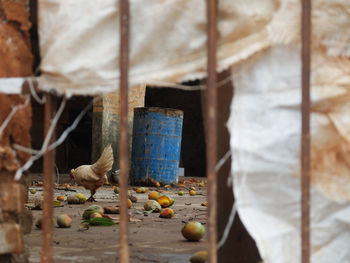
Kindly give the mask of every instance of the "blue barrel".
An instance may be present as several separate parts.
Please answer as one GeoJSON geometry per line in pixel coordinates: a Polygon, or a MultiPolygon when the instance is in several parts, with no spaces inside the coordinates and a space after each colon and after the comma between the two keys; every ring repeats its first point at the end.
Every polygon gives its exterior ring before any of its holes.
{"type": "Polygon", "coordinates": [[[179,110],[164,108],[149,107],[147,108],[134,108],[134,114],[132,144],[131,171],[131,181],[135,184],[149,184],[157,181],[163,184],[177,183],[178,179],[179,162],[181,147],[183,116],[183,111],[179,110]]]}

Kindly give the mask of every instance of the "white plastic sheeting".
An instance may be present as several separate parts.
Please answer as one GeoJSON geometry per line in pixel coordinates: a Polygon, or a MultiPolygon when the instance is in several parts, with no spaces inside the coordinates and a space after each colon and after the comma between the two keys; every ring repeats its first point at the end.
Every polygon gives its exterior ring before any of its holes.
{"type": "MultiPolygon", "coordinates": [[[[300,262],[300,210],[300,179],[301,129],[300,50],[295,46],[276,46],[245,63],[234,71],[235,98],[232,104],[232,114],[228,125],[231,132],[231,145],[233,157],[234,190],[240,217],[255,240],[265,263],[291,263],[300,262]]],[[[313,263],[339,262],[350,262],[350,251],[348,247],[350,240],[350,133],[350,77],[346,73],[350,68],[350,61],[324,57],[323,53],[313,52],[311,136],[312,140],[311,236],[313,263]]]]}
{"type": "MultiPolygon", "coordinates": [[[[118,88],[119,70],[119,0],[105,0],[97,2],[93,0],[39,0],[39,27],[41,56],[42,60],[40,68],[43,73],[40,82],[41,89],[53,89],[69,96],[73,94],[94,94],[114,91],[118,88]]],[[[167,0],[163,1],[155,0],[130,0],[130,84],[147,83],[158,81],[178,82],[206,76],[206,1],[200,0],[167,0]]],[[[265,25],[277,26],[274,19],[274,13],[285,7],[279,7],[278,1],[272,0],[261,1],[253,0],[243,2],[228,0],[220,0],[218,15],[219,42],[218,57],[218,70],[222,70],[254,53],[270,45],[274,39],[265,25]]]]}

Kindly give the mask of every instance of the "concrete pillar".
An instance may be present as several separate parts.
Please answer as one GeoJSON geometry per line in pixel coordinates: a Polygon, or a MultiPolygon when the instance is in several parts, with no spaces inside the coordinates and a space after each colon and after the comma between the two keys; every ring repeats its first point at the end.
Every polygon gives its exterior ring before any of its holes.
{"type": "MultiPolygon", "coordinates": [[[[24,230],[20,223],[24,207],[27,190],[22,182],[15,182],[13,178],[16,170],[25,163],[29,156],[28,154],[18,151],[14,151],[11,144],[16,143],[26,147],[30,147],[31,108],[29,99],[28,106],[18,110],[6,127],[4,131],[0,134],[0,202],[0,262],[27,262],[26,256],[22,257],[17,255],[22,253],[24,249],[23,236],[24,230]]],[[[28,0],[7,0],[0,2],[0,78],[32,76],[32,67],[33,57],[31,51],[29,32],[31,24],[29,21],[28,0]]],[[[25,103],[26,99],[16,95],[8,96],[0,93],[0,123],[4,122],[14,106],[25,103]]]]}
{"type": "MultiPolygon", "coordinates": [[[[118,159],[119,136],[120,108],[120,103],[119,92],[108,94],[103,96],[103,99],[94,104],[93,109],[92,145],[92,162],[94,162],[98,159],[104,148],[107,144],[111,144],[114,152],[114,158],[113,171],[119,168],[118,159]]],[[[135,107],[144,107],[145,85],[139,85],[130,88],[129,91],[129,135],[132,131],[133,111],[135,107]]]]}

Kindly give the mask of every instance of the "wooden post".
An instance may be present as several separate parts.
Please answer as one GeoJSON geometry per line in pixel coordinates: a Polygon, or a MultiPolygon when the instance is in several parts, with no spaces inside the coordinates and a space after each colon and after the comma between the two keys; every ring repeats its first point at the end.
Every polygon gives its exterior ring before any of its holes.
{"type": "Polygon", "coordinates": [[[119,151],[120,155],[119,160],[120,171],[119,178],[119,183],[121,191],[120,194],[120,233],[119,231],[120,239],[120,262],[125,263],[129,263],[128,231],[128,207],[127,203],[128,195],[128,191],[129,159],[129,147],[128,124],[128,79],[129,57],[129,0],[120,0],[120,77],[120,99],[121,103],[120,114],[120,134],[119,151]]]}
{"type": "Polygon", "coordinates": [[[207,76],[208,74],[207,85],[208,89],[207,96],[207,118],[206,122],[207,128],[207,151],[206,149],[207,157],[207,179],[208,185],[207,189],[208,203],[208,222],[207,233],[208,241],[207,245],[208,255],[208,263],[217,263],[217,203],[217,179],[215,170],[217,159],[217,89],[216,82],[217,84],[216,67],[216,37],[217,39],[216,28],[217,2],[216,0],[207,0],[207,32],[208,36],[207,49],[207,76]]]}
{"type": "Polygon", "coordinates": [[[301,147],[302,151],[301,158],[301,211],[302,216],[301,225],[301,240],[302,247],[301,251],[302,263],[310,263],[310,161],[311,163],[310,152],[310,75],[311,53],[311,0],[302,0],[302,19],[301,23],[302,41],[302,50],[301,54],[302,64],[302,105],[301,109],[302,113],[302,134],[301,147]]]}

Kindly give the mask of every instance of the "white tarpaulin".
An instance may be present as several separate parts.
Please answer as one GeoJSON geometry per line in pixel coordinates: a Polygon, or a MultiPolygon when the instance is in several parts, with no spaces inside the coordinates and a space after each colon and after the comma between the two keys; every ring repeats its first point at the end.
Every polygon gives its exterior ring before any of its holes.
{"type": "MultiPolygon", "coordinates": [[[[231,146],[233,153],[234,190],[240,217],[255,240],[265,263],[291,263],[300,262],[300,161],[301,119],[300,106],[301,102],[300,77],[301,66],[300,61],[300,50],[295,46],[276,46],[236,69],[234,78],[235,94],[229,126],[231,133],[231,146]]],[[[322,53],[314,52],[313,56],[311,133],[312,147],[311,229],[312,263],[350,262],[350,252],[348,248],[350,240],[350,109],[350,77],[347,72],[350,68],[350,61],[324,57],[322,53]]]]}
{"type": "MultiPolygon", "coordinates": [[[[102,92],[111,92],[118,88],[119,72],[118,68],[119,50],[119,1],[113,0],[105,0],[97,2],[93,0],[39,0],[39,26],[42,76],[40,82],[42,90],[52,88],[67,95],[76,94],[94,94],[102,92]]],[[[206,76],[206,0],[168,0],[164,1],[154,0],[130,0],[130,78],[131,84],[160,81],[180,81],[206,76]]],[[[281,39],[287,40],[291,37],[279,27],[274,14],[284,10],[289,6],[279,6],[278,1],[273,0],[261,1],[244,1],[220,0],[218,15],[219,42],[218,57],[218,69],[222,70],[281,39]],[[271,34],[269,27],[275,28],[276,35],[271,34]]]]}
{"type": "MultiPolygon", "coordinates": [[[[220,0],[219,10],[218,71],[233,65],[235,93],[229,124],[233,157],[234,190],[239,213],[243,222],[255,240],[265,263],[300,263],[300,136],[301,132],[300,91],[300,5],[300,0],[248,0],[244,1],[220,0]]],[[[312,263],[350,262],[350,252],[347,247],[350,242],[350,64],[350,0],[313,0],[312,111],[312,205],[312,263]]],[[[118,87],[119,19],[118,2],[111,0],[97,1],[87,0],[40,0],[40,44],[42,61],[40,86],[44,89],[52,88],[69,96],[73,94],[94,94],[113,91],[118,87]]],[[[130,73],[130,83],[150,83],[160,81],[172,81],[177,82],[205,76],[206,58],[206,21],[205,0],[131,0],[130,73]]]]}

